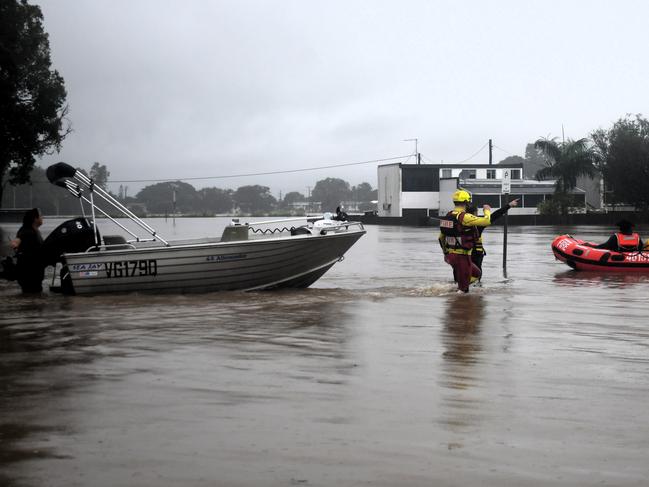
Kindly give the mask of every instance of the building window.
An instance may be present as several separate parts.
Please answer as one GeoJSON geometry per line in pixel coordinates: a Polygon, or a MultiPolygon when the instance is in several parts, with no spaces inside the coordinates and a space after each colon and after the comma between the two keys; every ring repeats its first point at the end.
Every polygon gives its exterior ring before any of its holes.
{"type": "Polygon", "coordinates": [[[473,202],[476,207],[481,208],[485,203],[495,208],[501,207],[500,195],[475,194],[473,196],[473,202]]]}
{"type": "Polygon", "coordinates": [[[442,178],[451,178],[452,176],[452,170],[450,169],[442,169],[442,178]]]}
{"type": "Polygon", "coordinates": [[[522,203],[520,206],[527,208],[537,208],[539,204],[544,201],[544,194],[524,194],[522,203]]]}
{"type": "Polygon", "coordinates": [[[486,178],[489,179],[496,179],[496,170],[494,169],[487,169],[486,174],[486,178]]]}
{"type": "Polygon", "coordinates": [[[517,180],[521,179],[521,170],[519,169],[512,169],[511,172],[511,179],[515,179],[517,180]]]}
{"type": "Polygon", "coordinates": [[[471,179],[476,179],[476,170],[474,169],[467,169],[461,171],[459,177],[464,180],[471,179]]]}
{"type": "Polygon", "coordinates": [[[402,191],[407,192],[432,192],[439,191],[439,172],[423,165],[404,165],[402,168],[402,191]]]}

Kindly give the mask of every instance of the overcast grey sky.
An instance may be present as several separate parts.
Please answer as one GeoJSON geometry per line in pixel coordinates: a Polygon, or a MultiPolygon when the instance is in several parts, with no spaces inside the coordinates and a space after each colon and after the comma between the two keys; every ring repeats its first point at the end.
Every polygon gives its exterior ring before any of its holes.
{"type": "MultiPolygon", "coordinates": [[[[542,136],[561,136],[562,123],[567,137],[580,138],[599,127],[607,127],[626,113],[649,113],[649,27],[649,1],[400,1],[122,0],[32,0],[42,7],[55,67],[65,78],[73,130],[59,154],[41,161],[42,166],[60,160],[86,168],[96,161],[108,165],[112,180],[200,177],[323,166],[398,156],[414,152],[414,143],[402,139],[419,138],[419,150],[431,163],[464,161],[490,138],[505,151],[522,156],[526,144],[542,136]]],[[[269,186],[274,193],[304,192],[318,180],[333,174],[354,184],[366,181],[376,187],[376,163],[334,170],[220,180],[188,181],[195,186],[237,187],[248,183],[269,186]]],[[[145,184],[127,182],[131,196],[145,184]]],[[[486,150],[470,162],[487,162],[486,150]]],[[[496,148],[495,161],[510,155],[496,148]]]]}

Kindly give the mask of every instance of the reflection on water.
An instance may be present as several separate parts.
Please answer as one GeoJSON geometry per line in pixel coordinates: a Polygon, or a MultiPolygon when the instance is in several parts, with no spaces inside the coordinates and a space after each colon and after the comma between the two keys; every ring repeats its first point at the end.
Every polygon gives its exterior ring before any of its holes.
{"type": "Polygon", "coordinates": [[[465,427],[474,424],[479,418],[478,413],[481,401],[479,393],[479,368],[481,364],[480,357],[483,351],[481,338],[485,306],[484,295],[474,293],[467,295],[456,295],[449,297],[446,303],[443,326],[441,333],[441,342],[444,348],[442,370],[440,376],[443,395],[444,411],[449,415],[443,422],[454,427],[465,427]]]}
{"type": "MultiPolygon", "coordinates": [[[[445,317],[442,339],[442,343],[446,346],[445,359],[448,364],[464,368],[474,365],[477,361],[476,357],[481,350],[479,343],[480,332],[484,311],[484,297],[480,294],[474,293],[466,296],[456,295],[446,302],[445,317]]],[[[467,375],[463,373],[456,376],[461,380],[451,382],[458,388],[466,388],[467,384],[462,380],[467,375]]],[[[455,377],[454,373],[449,376],[455,377]]]]}
{"type": "Polygon", "coordinates": [[[571,287],[586,286],[593,287],[630,288],[635,284],[649,284],[649,273],[645,273],[635,272],[631,273],[617,272],[582,272],[571,270],[560,272],[554,275],[553,280],[558,285],[571,287]]]}
{"type": "MultiPolygon", "coordinates": [[[[162,296],[133,294],[91,297],[21,296],[15,283],[0,282],[0,485],[32,486],[197,485],[384,485],[643,485],[649,473],[645,459],[649,446],[649,414],[645,405],[649,388],[649,329],[646,323],[649,276],[576,273],[555,261],[549,246],[554,235],[567,232],[551,227],[510,228],[507,281],[502,277],[499,227],[487,232],[484,286],[459,296],[436,243],[434,228],[369,227],[367,235],[311,289],[295,291],[162,296]]],[[[190,238],[220,224],[217,220],[178,220],[153,224],[162,232],[190,238]]]]}

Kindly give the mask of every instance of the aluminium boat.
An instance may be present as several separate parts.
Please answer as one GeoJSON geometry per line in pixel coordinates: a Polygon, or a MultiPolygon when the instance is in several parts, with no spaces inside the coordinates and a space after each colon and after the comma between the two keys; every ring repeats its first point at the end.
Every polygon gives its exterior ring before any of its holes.
{"type": "Polygon", "coordinates": [[[298,227],[288,224],[298,219],[286,219],[241,224],[235,219],[225,228],[221,237],[169,242],[83,173],[63,162],[48,167],[47,174],[49,181],[66,189],[80,200],[83,216],[64,222],[49,235],[44,243],[48,264],[60,264],[60,285],[54,287],[65,294],[94,294],[122,292],[176,293],[236,290],[259,290],[281,288],[304,288],[310,286],[337,262],[343,259],[344,255],[365,232],[362,223],[325,218],[298,227]],[[112,221],[133,238],[127,239],[121,235],[103,237],[96,224],[97,212],[112,221]],[[100,199],[129,220],[129,226],[116,220],[95,202],[100,199]],[[147,238],[141,238],[130,227],[134,226],[149,233],[147,238]],[[90,205],[91,215],[85,217],[84,202],[90,205]]]}

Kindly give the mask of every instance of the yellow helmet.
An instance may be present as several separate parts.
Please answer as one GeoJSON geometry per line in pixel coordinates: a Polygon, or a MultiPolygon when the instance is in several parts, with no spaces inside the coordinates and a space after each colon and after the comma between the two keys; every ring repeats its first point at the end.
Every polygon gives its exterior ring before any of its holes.
{"type": "Polygon", "coordinates": [[[459,189],[452,195],[453,202],[460,203],[467,203],[471,201],[472,199],[471,193],[463,189],[459,189]]]}

